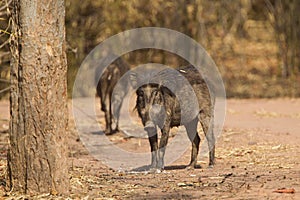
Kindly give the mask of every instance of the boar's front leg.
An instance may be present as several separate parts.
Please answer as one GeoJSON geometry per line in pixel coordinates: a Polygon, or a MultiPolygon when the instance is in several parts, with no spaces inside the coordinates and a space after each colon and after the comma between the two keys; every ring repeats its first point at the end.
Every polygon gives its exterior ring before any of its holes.
{"type": "Polygon", "coordinates": [[[160,171],[161,170],[164,168],[164,158],[166,147],[168,142],[170,127],[170,121],[171,120],[167,119],[166,120],[162,129],[161,128],[162,135],[160,141],[158,155],[158,160],[157,167],[160,171]]]}
{"type": "Polygon", "coordinates": [[[158,157],[157,158],[158,143],[158,139],[156,130],[155,128],[155,132],[153,131],[147,131],[151,150],[151,162],[150,169],[156,169],[157,165],[158,157]]]}

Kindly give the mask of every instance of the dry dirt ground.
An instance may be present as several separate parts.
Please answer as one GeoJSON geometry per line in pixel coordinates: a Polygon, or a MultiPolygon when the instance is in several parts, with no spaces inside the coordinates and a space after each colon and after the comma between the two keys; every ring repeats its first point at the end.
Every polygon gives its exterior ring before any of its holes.
{"type": "MultiPolygon", "coordinates": [[[[176,161],[167,167],[162,173],[156,174],[141,172],[137,173],[114,170],[106,166],[91,156],[82,144],[71,119],[70,156],[70,178],[71,186],[69,199],[300,199],[300,99],[259,99],[241,100],[231,99],[227,101],[227,112],[224,129],[216,144],[216,164],[214,168],[207,168],[207,157],[200,158],[199,163],[202,167],[194,170],[185,170],[185,166],[190,160],[190,149],[176,161]]],[[[0,166],[1,178],[0,183],[2,188],[5,184],[5,174],[9,116],[8,101],[0,101],[0,153],[1,157],[0,166]]],[[[109,137],[114,144],[128,149],[140,151],[149,151],[148,139],[139,139],[129,137],[125,138],[119,133],[109,137]]],[[[53,196],[49,194],[44,194],[36,197],[22,196],[7,193],[2,189],[1,194],[3,198],[22,199],[26,198],[49,199],[65,199],[66,197],[53,196]]],[[[100,122],[103,122],[103,114],[100,114],[100,122]]]]}

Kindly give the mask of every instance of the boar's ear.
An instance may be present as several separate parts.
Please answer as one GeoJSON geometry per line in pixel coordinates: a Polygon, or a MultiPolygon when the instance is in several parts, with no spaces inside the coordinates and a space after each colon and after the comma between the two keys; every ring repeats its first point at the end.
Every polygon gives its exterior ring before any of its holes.
{"type": "Polygon", "coordinates": [[[175,96],[173,92],[168,88],[162,85],[159,85],[159,89],[162,93],[163,95],[167,94],[173,97],[174,96],[175,96]]]}
{"type": "Polygon", "coordinates": [[[131,86],[134,88],[136,88],[138,84],[137,82],[139,82],[137,80],[138,76],[137,78],[137,73],[133,72],[130,72],[129,78],[131,86]]]}

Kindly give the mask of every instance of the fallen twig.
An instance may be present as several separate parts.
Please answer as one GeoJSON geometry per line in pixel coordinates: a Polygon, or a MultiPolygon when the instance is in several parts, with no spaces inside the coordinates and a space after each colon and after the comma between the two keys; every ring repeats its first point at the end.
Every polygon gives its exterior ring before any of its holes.
{"type": "Polygon", "coordinates": [[[286,188],[280,188],[282,189],[278,189],[272,192],[281,193],[295,193],[295,189],[291,188],[290,189],[286,188]]]}

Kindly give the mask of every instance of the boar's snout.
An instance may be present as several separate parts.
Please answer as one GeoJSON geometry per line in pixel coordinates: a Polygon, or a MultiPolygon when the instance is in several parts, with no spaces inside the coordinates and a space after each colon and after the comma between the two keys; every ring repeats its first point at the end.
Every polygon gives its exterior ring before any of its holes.
{"type": "Polygon", "coordinates": [[[152,105],[149,112],[149,116],[151,120],[155,124],[159,126],[160,127],[162,127],[164,121],[166,116],[165,115],[165,110],[163,106],[158,104],[153,104],[155,105],[152,105]]]}
{"type": "Polygon", "coordinates": [[[154,123],[152,122],[154,121],[148,121],[145,123],[144,130],[147,131],[148,133],[152,133],[156,132],[156,127],[154,123]]]}

